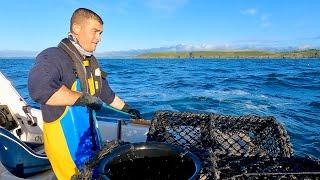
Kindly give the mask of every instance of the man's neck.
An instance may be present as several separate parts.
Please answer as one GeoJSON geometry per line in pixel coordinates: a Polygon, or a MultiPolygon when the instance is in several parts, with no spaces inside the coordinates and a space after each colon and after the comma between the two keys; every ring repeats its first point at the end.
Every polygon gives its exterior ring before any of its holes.
{"type": "Polygon", "coordinates": [[[89,57],[93,55],[93,52],[89,52],[83,49],[79,43],[79,42],[74,34],[70,33],[68,34],[68,38],[71,42],[76,48],[80,54],[84,57],[84,59],[87,57],[89,57]]]}

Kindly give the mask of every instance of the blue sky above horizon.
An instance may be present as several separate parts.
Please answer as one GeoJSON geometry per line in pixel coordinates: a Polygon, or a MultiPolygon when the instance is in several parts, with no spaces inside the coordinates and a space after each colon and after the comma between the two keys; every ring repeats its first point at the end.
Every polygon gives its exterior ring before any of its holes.
{"type": "Polygon", "coordinates": [[[0,33],[0,50],[13,50],[40,51],[51,46],[56,46],[61,39],[65,37],[69,30],[69,21],[73,11],[77,8],[82,7],[88,8],[100,14],[105,23],[102,41],[97,48],[97,52],[157,48],[181,44],[203,49],[249,47],[276,48],[288,47],[309,48],[320,48],[320,9],[320,0],[196,0],[94,0],[63,0],[43,1],[9,0],[1,2],[0,11],[0,20],[1,24],[0,33]]]}

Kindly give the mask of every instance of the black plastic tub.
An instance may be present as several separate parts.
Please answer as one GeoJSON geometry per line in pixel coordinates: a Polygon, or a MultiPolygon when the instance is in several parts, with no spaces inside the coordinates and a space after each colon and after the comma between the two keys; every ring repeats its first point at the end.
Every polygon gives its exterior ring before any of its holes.
{"type": "Polygon", "coordinates": [[[201,163],[198,157],[192,153],[178,146],[163,143],[153,142],[149,142],[145,143],[139,143],[123,145],[112,150],[112,152],[102,159],[97,170],[99,175],[103,179],[173,179],[198,179],[201,168],[201,163]]]}

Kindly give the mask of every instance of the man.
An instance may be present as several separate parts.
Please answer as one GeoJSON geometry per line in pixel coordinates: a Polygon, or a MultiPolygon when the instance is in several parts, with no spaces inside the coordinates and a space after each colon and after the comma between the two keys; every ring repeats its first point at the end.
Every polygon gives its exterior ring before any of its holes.
{"type": "Polygon", "coordinates": [[[69,179],[81,169],[86,161],[92,158],[94,151],[101,149],[101,143],[94,116],[92,114],[93,110],[99,110],[102,106],[104,102],[116,109],[126,112],[133,118],[140,118],[140,111],[131,108],[125,103],[111,90],[106,79],[106,73],[103,72],[93,54],[100,40],[103,29],[103,21],[96,13],[88,9],[80,8],[73,13],[70,24],[70,32],[67,38],[63,39],[57,47],[48,48],[40,53],[36,58],[36,62],[29,75],[28,84],[29,93],[32,99],[41,104],[41,110],[43,115],[44,123],[43,127],[44,133],[44,141],[45,151],[50,161],[54,172],[58,179],[69,179]]]}

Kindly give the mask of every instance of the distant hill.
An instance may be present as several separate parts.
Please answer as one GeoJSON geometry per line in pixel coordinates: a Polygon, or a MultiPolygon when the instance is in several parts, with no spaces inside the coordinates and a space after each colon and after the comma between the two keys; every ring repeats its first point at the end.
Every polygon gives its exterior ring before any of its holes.
{"type": "MultiPolygon", "coordinates": [[[[257,49],[245,50],[223,50],[219,49],[211,50],[201,50],[201,48],[190,47],[179,45],[166,48],[141,49],[124,51],[120,51],[98,52],[94,54],[100,59],[109,58],[173,58],[320,58],[320,49],[297,50],[292,48],[282,49],[283,50],[267,49],[261,50],[257,49]]],[[[5,50],[0,50],[0,59],[15,58],[35,58],[38,52],[34,51],[5,50]]]]}
{"type": "Polygon", "coordinates": [[[203,44],[199,45],[177,44],[178,45],[169,46],[165,46],[156,48],[142,49],[137,49],[121,51],[113,51],[99,52],[95,53],[96,56],[100,58],[127,58],[138,57],[139,55],[152,53],[156,53],[185,52],[221,52],[242,51],[257,51],[278,52],[284,52],[297,50],[300,48],[298,47],[293,46],[283,47],[269,47],[265,46],[258,47],[245,45],[239,46],[227,46],[223,45],[219,46],[215,46],[203,44]]]}
{"type": "Polygon", "coordinates": [[[0,50],[0,58],[34,58],[37,54],[39,52],[34,51],[30,51],[14,50],[0,50]]]}
{"type": "Polygon", "coordinates": [[[320,58],[320,50],[318,49],[310,49],[308,50],[279,52],[259,51],[201,51],[179,52],[158,52],[146,53],[140,54],[135,57],[140,58],[320,58]]]}

